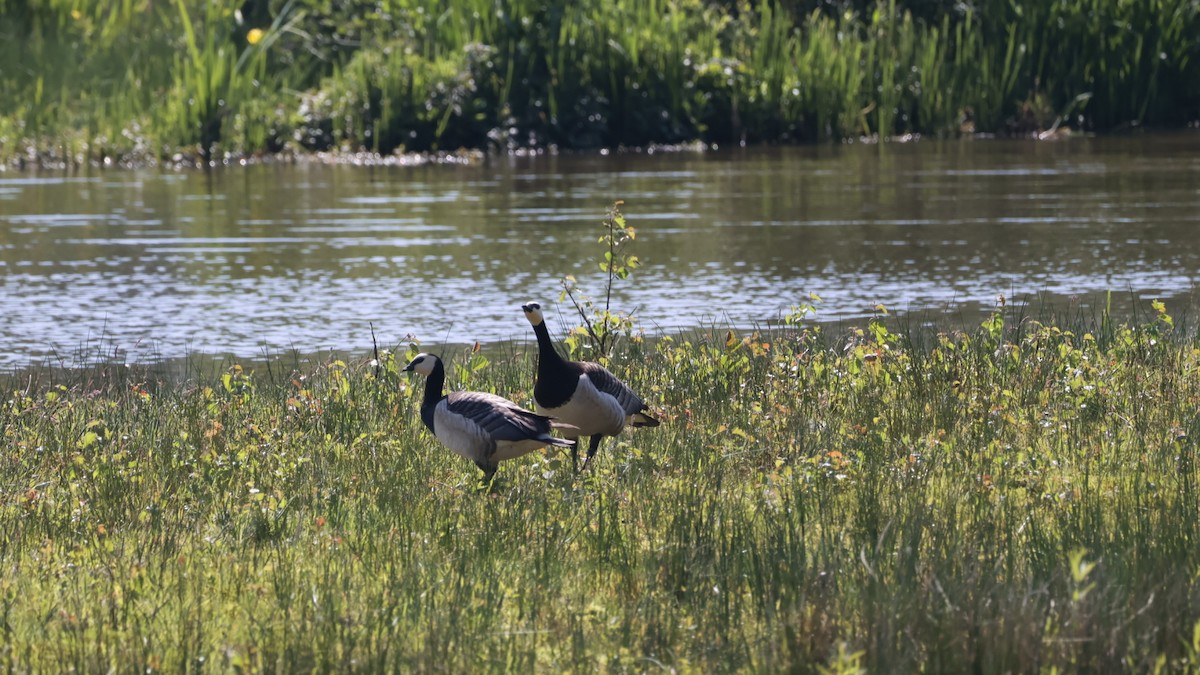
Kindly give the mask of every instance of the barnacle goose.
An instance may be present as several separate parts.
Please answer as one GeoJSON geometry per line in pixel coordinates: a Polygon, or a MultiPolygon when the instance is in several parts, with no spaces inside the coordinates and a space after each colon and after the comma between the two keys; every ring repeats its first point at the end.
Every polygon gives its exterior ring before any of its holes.
{"type": "Polygon", "coordinates": [[[521,306],[533,328],[538,342],[539,354],[534,395],[537,411],[574,427],[562,434],[572,441],[572,461],[577,465],[579,436],[591,436],[584,468],[595,454],[604,436],[616,436],[627,424],[636,427],[656,427],[660,422],[647,413],[648,407],[629,387],[598,363],[570,361],[560,355],[551,341],[539,302],[530,302],[521,306]]]}
{"type": "Polygon", "coordinates": [[[420,411],[424,424],[447,448],[472,461],[484,472],[484,482],[491,482],[500,461],[519,457],[547,445],[573,447],[570,441],[550,436],[551,427],[559,426],[548,417],[523,409],[508,399],[485,392],[459,392],[443,393],[445,370],[441,359],[433,354],[422,353],[415,356],[403,371],[414,371],[428,378],[420,411]]]}

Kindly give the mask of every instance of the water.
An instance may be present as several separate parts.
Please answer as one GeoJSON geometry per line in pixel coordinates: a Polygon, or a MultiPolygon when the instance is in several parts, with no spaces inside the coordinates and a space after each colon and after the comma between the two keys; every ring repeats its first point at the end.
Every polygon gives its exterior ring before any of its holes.
{"type": "Polygon", "coordinates": [[[765,325],[814,293],[821,295],[818,318],[837,320],[869,316],[877,303],[897,311],[955,315],[972,323],[998,296],[1089,306],[1111,289],[1126,310],[1149,298],[1163,298],[1174,311],[1192,307],[1200,265],[1200,133],[1057,141],[978,141],[760,149],[676,154],[507,158],[472,167],[253,166],[212,172],[101,172],[82,177],[0,173],[0,370],[64,359],[96,345],[129,362],[198,354],[250,357],[287,351],[361,350],[371,345],[370,323],[385,347],[413,335],[426,344],[530,339],[519,305],[534,298],[550,305],[551,325],[559,332],[573,317],[557,300],[562,276],[573,273],[583,287],[601,293],[596,241],[606,207],[617,198],[639,234],[634,248],[646,265],[616,291],[614,307],[635,310],[650,334],[707,324],[765,325]]]}

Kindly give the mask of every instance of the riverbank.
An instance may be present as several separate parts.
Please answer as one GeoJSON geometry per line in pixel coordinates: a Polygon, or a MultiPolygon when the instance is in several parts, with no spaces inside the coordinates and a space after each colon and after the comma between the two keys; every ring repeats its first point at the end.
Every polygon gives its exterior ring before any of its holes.
{"type": "MultiPolygon", "coordinates": [[[[806,323],[801,313],[780,332],[699,331],[653,344],[627,342],[611,366],[648,399],[664,424],[607,442],[589,474],[574,477],[564,454],[536,455],[504,465],[493,493],[477,491],[478,469],[437,445],[419,423],[422,382],[399,371],[413,350],[381,354],[380,368],[365,360],[331,360],[292,372],[238,367],[177,384],[99,373],[38,380],[3,378],[0,549],[6,568],[0,587],[4,634],[0,660],[8,670],[192,669],[355,670],[641,670],[647,663],[682,671],[863,669],[1002,672],[1195,670],[1197,662],[1197,418],[1200,389],[1198,341],[1157,304],[1140,323],[1044,324],[999,311],[977,327],[910,337],[882,318],[836,336],[806,323]]],[[[449,352],[451,387],[495,391],[527,404],[532,386],[533,352],[485,353],[468,348],[449,352]]]]}
{"type": "Polygon", "coordinates": [[[1016,8],[1005,2],[979,2],[969,12],[951,4],[852,1],[811,6],[801,1],[741,4],[659,0],[554,4],[473,0],[380,3],[371,10],[300,0],[280,4],[251,0],[236,10],[192,0],[163,3],[56,3],[38,8],[9,0],[0,9],[0,163],[13,167],[225,162],[326,153],[334,157],[388,157],[419,152],[442,158],[478,151],[615,148],[698,142],[702,145],[991,134],[1012,135],[1188,126],[1200,117],[1200,8],[1187,0],[1128,3],[1111,0],[1080,0],[1016,8]]]}

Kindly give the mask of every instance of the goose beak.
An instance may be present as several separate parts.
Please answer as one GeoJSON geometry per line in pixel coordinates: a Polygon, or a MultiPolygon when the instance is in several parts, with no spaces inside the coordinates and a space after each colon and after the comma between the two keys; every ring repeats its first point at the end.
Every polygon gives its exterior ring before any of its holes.
{"type": "Polygon", "coordinates": [[[412,364],[410,363],[402,369],[402,372],[413,372],[414,368],[412,364]]]}

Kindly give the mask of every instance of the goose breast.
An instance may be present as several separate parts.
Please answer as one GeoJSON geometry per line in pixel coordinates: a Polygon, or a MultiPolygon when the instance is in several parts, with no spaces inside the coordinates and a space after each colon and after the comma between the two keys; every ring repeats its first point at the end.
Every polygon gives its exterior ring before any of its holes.
{"type": "Polygon", "coordinates": [[[616,435],[624,428],[627,416],[619,400],[614,396],[599,389],[587,373],[580,374],[574,394],[562,405],[556,408],[545,408],[539,404],[538,411],[560,421],[578,428],[579,432],[571,432],[580,436],[590,436],[595,434],[616,435]]]}

